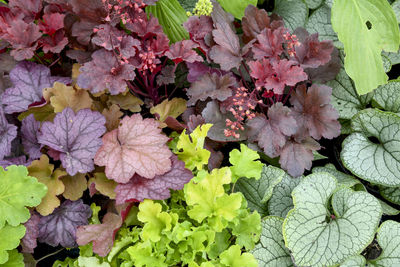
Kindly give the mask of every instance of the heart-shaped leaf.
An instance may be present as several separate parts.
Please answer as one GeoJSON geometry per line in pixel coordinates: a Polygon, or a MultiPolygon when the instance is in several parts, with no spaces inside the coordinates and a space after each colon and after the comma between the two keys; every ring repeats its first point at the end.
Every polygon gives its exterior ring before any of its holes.
{"type": "Polygon", "coordinates": [[[305,0],[306,5],[307,3],[308,8],[313,9],[314,9],[318,7],[323,3],[321,2],[325,2],[322,0],[305,0]]]}
{"type": "Polygon", "coordinates": [[[338,264],[343,261],[348,257],[361,252],[373,239],[375,231],[379,223],[381,216],[381,209],[380,204],[376,198],[365,192],[355,192],[348,188],[343,188],[337,191],[337,181],[333,176],[327,173],[316,173],[305,177],[299,185],[293,190],[292,194],[294,201],[294,208],[288,213],[283,225],[283,233],[286,246],[292,253],[296,265],[305,266],[330,266],[338,264]],[[332,195],[332,211],[328,202],[332,195]]]}
{"type": "Polygon", "coordinates": [[[303,1],[280,0],[276,0],[275,3],[275,8],[273,12],[279,15],[283,18],[286,27],[293,31],[298,27],[302,27],[304,26],[308,16],[308,9],[306,5],[303,1]]]}
{"type": "Polygon", "coordinates": [[[341,158],[344,165],[354,174],[359,177],[373,183],[388,186],[400,186],[400,154],[398,149],[400,144],[400,117],[390,112],[384,112],[373,109],[367,109],[358,113],[352,120],[352,129],[357,132],[347,137],[342,144],[341,158]]]}
{"type": "Polygon", "coordinates": [[[348,175],[337,170],[333,164],[328,164],[324,167],[316,167],[312,169],[313,174],[314,173],[325,172],[329,173],[334,176],[337,180],[339,184],[350,188],[357,184],[361,183],[351,175],[348,175]]]}
{"type": "Polygon", "coordinates": [[[366,266],[366,261],[364,257],[360,255],[355,255],[345,260],[340,266],[341,267],[362,267],[366,266]]]}
{"type": "Polygon", "coordinates": [[[387,84],[382,86],[381,86],[375,90],[374,94],[373,99],[376,103],[386,111],[390,111],[396,113],[400,113],[400,81],[392,81],[387,84]]]}
{"type": "Polygon", "coordinates": [[[389,220],[382,223],[377,232],[377,241],[379,245],[383,251],[382,252],[377,259],[369,260],[372,266],[400,266],[400,223],[393,221],[389,220]]]}
{"type": "Polygon", "coordinates": [[[294,266],[291,259],[290,252],[286,247],[282,239],[282,229],[283,219],[278,217],[271,216],[263,218],[262,222],[262,231],[260,241],[256,246],[252,252],[255,258],[258,260],[259,266],[263,266],[265,267],[270,266],[289,267],[294,266]]]}
{"type": "Polygon", "coordinates": [[[252,210],[257,210],[262,217],[268,214],[266,202],[271,198],[274,188],[277,184],[281,182],[285,174],[284,170],[271,166],[264,166],[261,174],[261,178],[259,180],[243,178],[239,179],[235,185],[235,191],[242,192],[246,199],[248,203],[248,207],[252,210]]]}
{"type": "Polygon", "coordinates": [[[293,207],[293,202],[291,194],[293,190],[300,182],[302,178],[298,177],[297,178],[293,178],[287,174],[285,174],[281,182],[274,187],[272,195],[268,203],[268,211],[269,215],[277,216],[285,218],[287,214],[293,207]]]}

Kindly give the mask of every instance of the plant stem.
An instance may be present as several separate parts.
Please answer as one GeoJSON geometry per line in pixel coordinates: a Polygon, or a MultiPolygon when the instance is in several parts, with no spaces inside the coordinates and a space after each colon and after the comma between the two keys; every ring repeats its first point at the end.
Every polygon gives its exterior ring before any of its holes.
{"type": "Polygon", "coordinates": [[[63,249],[60,249],[52,253],[42,257],[43,258],[39,258],[41,259],[36,260],[36,264],[41,261],[47,258],[57,254],[65,249],[66,248],[61,248],[63,249]]]}

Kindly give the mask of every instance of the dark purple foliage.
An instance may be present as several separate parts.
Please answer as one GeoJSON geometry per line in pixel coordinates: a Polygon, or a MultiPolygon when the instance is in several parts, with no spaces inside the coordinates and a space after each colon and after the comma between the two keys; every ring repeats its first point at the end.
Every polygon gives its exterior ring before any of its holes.
{"type": "Polygon", "coordinates": [[[39,132],[40,124],[40,122],[36,121],[36,120],[33,114],[30,114],[29,116],[22,120],[21,133],[22,139],[22,143],[24,147],[25,152],[29,155],[30,159],[33,160],[40,158],[41,154],[41,146],[38,142],[38,140],[37,136],[39,132]]]}

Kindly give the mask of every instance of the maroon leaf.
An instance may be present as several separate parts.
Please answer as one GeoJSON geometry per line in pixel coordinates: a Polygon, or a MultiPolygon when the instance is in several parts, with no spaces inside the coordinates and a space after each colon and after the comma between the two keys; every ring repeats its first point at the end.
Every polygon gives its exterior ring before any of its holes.
{"type": "Polygon", "coordinates": [[[14,8],[20,8],[20,9],[28,11],[28,12],[39,13],[42,8],[42,0],[10,0],[9,3],[9,7],[14,8]]]}
{"type": "Polygon", "coordinates": [[[59,30],[64,28],[64,20],[65,14],[56,13],[53,13],[49,14],[45,14],[42,16],[42,20],[39,20],[39,24],[38,24],[40,29],[43,33],[51,36],[53,35],[59,30]]]}
{"type": "Polygon", "coordinates": [[[193,175],[189,169],[185,169],[185,164],[174,155],[171,157],[172,161],[172,169],[164,174],[155,176],[153,179],[147,179],[135,174],[127,184],[119,184],[114,191],[117,193],[116,198],[117,204],[133,201],[137,201],[141,202],[145,199],[162,200],[170,197],[170,189],[177,190],[182,189],[184,185],[190,181],[193,175]]]}
{"type": "Polygon", "coordinates": [[[339,55],[339,50],[335,47],[331,55],[331,60],[327,63],[324,65],[317,68],[309,68],[305,69],[305,71],[308,75],[310,80],[321,83],[325,83],[332,80],[336,77],[340,70],[342,65],[339,55]]]}
{"type": "Polygon", "coordinates": [[[183,25],[185,28],[189,33],[191,40],[192,40],[200,46],[200,50],[206,55],[210,48],[210,42],[207,41],[211,39],[213,27],[213,22],[211,18],[212,17],[202,15],[200,16],[192,16],[188,18],[188,19],[183,25]]]}
{"type": "Polygon", "coordinates": [[[158,21],[159,20],[151,15],[149,19],[147,17],[145,13],[144,13],[133,23],[127,23],[126,25],[127,29],[135,33],[140,37],[144,37],[147,35],[155,35],[157,36],[164,33],[161,26],[158,21]]]}
{"type": "Polygon", "coordinates": [[[175,66],[171,65],[167,65],[169,66],[165,66],[161,71],[160,75],[157,76],[157,84],[160,85],[165,85],[170,84],[175,82],[175,66]]]}
{"type": "Polygon", "coordinates": [[[26,231],[25,235],[22,240],[21,244],[23,253],[33,253],[35,248],[37,247],[37,239],[39,235],[39,226],[40,216],[35,212],[31,212],[31,216],[29,220],[24,224],[26,231]]]}
{"type": "Polygon", "coordinates": [[[36,24],[32,23],[27,23],[22,20],[16,20],[11,23],[11,27],[7,28],[7,33],[4,34],[2,38],[11,44],[13,49],[10,53],[15,59],[19,61],[32,58],[37,47],[37,41],[42,35],[39,30],[39,28],[36,24]]]}
{"type": "Polygon", "coordinates": [[[279,59],[279,57],[282,53],[284,51],[283,46],[284,40],[285,42],[284,35],[286,29],[282,27],[274,30],[268,28],[264,29],[261,33],[257,35],[257,42],[253,45],[252,50],[255,59],[262,59],[265,57],[275,59],[279,59]]]}
{"type": "Polygon", "coordinates": [[[39,41],[42,46],[45,53],[51,52],[56,53],[60,53],[68,43],[68,38],[64,36],[64,30],[58,30],[54,35],[50,36],[46,36],[42,37],[39,41]]]}
{"type": "Polygon", "coordinates": [[[193,49],[199,47],[193,41],[189,40],[182,40],[171,45],[169,51],[166,52],[165,55],[166,56],[172,60],[177,64],[183,61],[191,63],[198,62],[202,62],[203,58],[199,55],[193,49]]]}

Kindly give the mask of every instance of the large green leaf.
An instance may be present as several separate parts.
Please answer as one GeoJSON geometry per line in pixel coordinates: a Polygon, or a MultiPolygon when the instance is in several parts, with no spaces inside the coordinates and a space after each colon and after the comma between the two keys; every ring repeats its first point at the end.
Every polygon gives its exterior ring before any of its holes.
{"type": "MultiPolygon", "coordinates": [[[[0,264],[0,267],[21,267],[28,266],[24,264],[24,258],[22,254],[17,251],[19,250],[15,249],[8,252],[8,260],[6,263],[2,264],[0,264]]],[[[88,267],[87,265],[86,267],[88,267]]]]}
{"type": "Polygon", "coordinates": [[[349,188],[354,186],[355,185],[360,183],[359,181],[352,176],[341,172],[337,170],[333,164],[328,164],[324,167],[316,167],[312,169],[313,174],[314,173],[325,172],[329,173],[334,176],[337,180],[339,184],[349,188]]]}
{"type": "Polygon", "coordinates": [[[254,256],[259,262],[259,266],[266,267],[272,266],[287,267],[293,266],[289,250],[286,248],[282,238],[282,229],[283,219],[278,217],[270,216],[266,217],[262,220],[262,231],[259,243],[256,246],[252,252],[254,256]]]}
{"type": "Polygon", "coordinates": [[[308,16],[308,9],[306,5],[303,1],[289,0],[275,0],[275,8],[273,12],[279,15],[283,18],[286,27],[294,31],[297,27],[304,27],[306,20],[308,16]]]}
{"type": "Polygon", "coordinates": [[[398,187],[389,187],[379,186],[380,192],[381,195],[387,200],[398,205],[400,205],[400,188],[398,187]]]}
{"type": "Polygon", "coordinates": [[[273,193],[268,203],[268,211],[270,215],[278,216],[284,218],[287,214],[293,207],[293,202],[291,194],[293,190],[300,182],[302,178],[298,177],[299,178],[293,178],[286,173],[285,175],[280,183],[274,187],[273,193]]]}
{"type": "Polygon", "coordinates": [[[325,1],[323,0],[305,0],[306,5],[307,3],[308,8],[313,9],[317,8],[325,1]]]}
{"type": "Polygon", "coordinates": [[[268,166],[268,167],[264,165],[261,175],[261,177],[259,180],[244,178],[239,179],[235,185],[235,191],[242,192],[246,199],[248,203],[248,207],[252,210],[256,210],[263,216],[267,215],[267,206],[266,202],[271,198],[273,190],[276,185],[281,182],[285,174],[283,170],[272,166],[268,166]]]}
{"type": "Polygon", "coordinates": [[[377,259],[367,261],[369,262],[368,266],[400,266],[400,223],[393,221],[389,220],[382,223],[377,232],[377,241],[379,245],[383,251],[382,252],[377,259]]]}
{"type": "Polygon", "coordinates": [[[22,225],[15,226],[5,225],[4,227],[0,228],[0,264],[3,264],[7,262],[9,258],[9,254],[8,250],[10,250],[14,249],[18,247],[20,243],[20,239],[24,237],[25,233],[25,227],[22,225]]]}
{"type": "Polygon", "coordinates": [[[355,175],[363,179],[373,183],[392,187],[400,185],[400,154],[399,150],[400,144],[400,117],[390,112],[385,112],[374,109],[367,109],[358,113],[352,120],[352,129],[357,132],[347,137],[342,144],[341,158],[344,165],[355,175]],[[371,141],[368,137],[373,137],[377,139],[371,141]]]}
{"type": "Polygon", "coordinates": [[[236,18],[240,20],[241,20],[244,15],[244,12],[247,6],[250,5],[257,6],[257,0],[218,0],[218,1],[224,9],[226,11],[230,13],[236,18]]]}
{"type": "Polygon", "coordinates": [[[151,13],[158,19],[160,24],[162,27],[164,32],[168,37],[171,42],[174,43],[183,39],[189,39],[189,33],[184,29],[182,24],[187,20],[186,12],[177,0],[160,0],[153,6],[147,6],[145,11],[151,13]]]}
{"type": "Polygon", "coordinates": [[[7,172],[0,166],[0,229],[4,226],[6,221],[12,226],[16,226],[27,221],[30,216],[30,211],[25,207],[34,207],[40,204],[41,200],[47,193],[47,187],[43,184],[39,183],[36,178],[28,176],[28,172],[25,166],[13,166],[15,165],[7,167],[7,172]]]}
{"type": "Polygon", "coordinates": [[[379,223],[381,216],[381,208],[379,202],[371,195],[365,192],[356,192],[348,188],[343,188],[335,192],[337,188],[337,181],[333,176],[327,173],[316,173],[305,177],[299,185],[293,190],[294,208],[288,213],[283,225],[283,233],[286,246],[292,253],[296,265],[303,266],[332,266],[340,263],[350,256],[360,253],[373,239],[375,231],[379,223]],[[331,206],[328,204],[332,195],[331,206]]]}
{"type": "MultiPolygon", "coordinates": [[[[357,92],[353,82],[346,72],[343,66],[340,71],[334,80],[328,82],[327,85],[332,87],[332,104],[338,111],[341,119],[351,119],[358,111],[363,110],[366,106],[371,100],[373,94],[370,94],[359,96],[357,92]]],[[[340,56],[343,65],[344,54],[341,51],[340,56]]]]}
{"type": "Polygon", "coordinates": [[[373,98],[378,105],[384,109],[384,110],[389,111],[396,113],[400,113],[400,81],[392,81],[385,85],[379,87],[374,93],[374,94],[373,98]]]}
{"type": "Polygon", "coordinates": [[[393,52],[398,50],[400,42],[400,36],[398,24],[394,13],[389,3],[385,0],[335,0],[332,9],[332,27],[338,35],[340,41],[344,44],[345,54],[345,69],[349,76],[355,81],[356,89],[359,94],[365,94],[386,83],[388,78],[384,70],[381,54],[382,50],[393,52]]]}
{"type": "Polygon", "coordinates": [[[341,264],[340,267],[365,267],[366,265],[366,261],[364,257],[360,255],[356,255],[351,257],[347,259],[346,260],[346,261],[341,264]]]}

